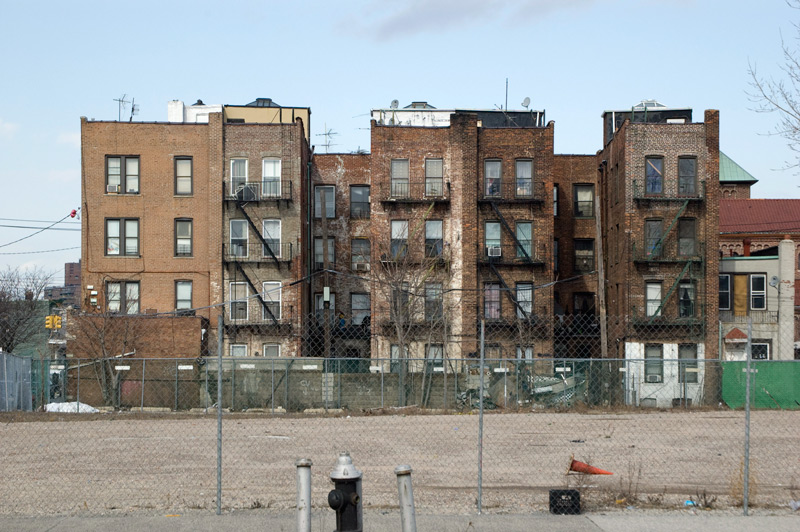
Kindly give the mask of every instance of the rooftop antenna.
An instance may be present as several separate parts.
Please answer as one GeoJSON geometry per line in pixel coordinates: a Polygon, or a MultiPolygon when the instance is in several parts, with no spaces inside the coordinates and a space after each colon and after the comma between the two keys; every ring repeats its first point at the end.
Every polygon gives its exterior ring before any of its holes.
{"type": "Polygon", "coordinates": [[[134,115],[138,115],[139,113],[139,105],[135,104],[135,98],[132,98],[131,104],[131,114],[128,122],[132,122],[134,115]]]}
{"type": "Polygon", "coordinates": [[[121,116],[122,112],[126,109],[128,103],[130,103],[131,102],[126,99],[127,94],[123,94],[120,98],[112,100],[118,102],[118,121],[121,121],[121,116]]]}
{"type": "Polygon", "coordinates": [[[399,105],[399,101],[397,99],[393,99],[390,105],[391,110],[392,109],[397,109],[399,105]]]}
{"type": "Polygon", "coordinates": [[[331,146],[335,146],[336,144],[331,143],[331,138],[339,134],[332,129],[328,129],[326,122],[324,125],[324,132],[321,134],[316,134],[316,136],[321,136],[325,137],[325,142],[320,145],[326,148],[326,153],[328,153],[328,148],[331,146]]]}
{"type": "Polygon", "coordinates": [[[529,108],[530,104],[530,98],[526,96],[521,104],[526,110],[529,108]]]}
{"type": "Polygon", "coordinates": [[[506,78],[505,95],[505,110],[508,110],[508,78],[506,78]]]}

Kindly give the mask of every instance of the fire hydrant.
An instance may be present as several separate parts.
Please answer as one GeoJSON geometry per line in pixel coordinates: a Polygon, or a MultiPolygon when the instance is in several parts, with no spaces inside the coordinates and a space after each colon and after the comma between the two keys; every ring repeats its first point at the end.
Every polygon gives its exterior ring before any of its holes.
{"type": "Polygon", "coordinates": [[[329,492],[328,499],[329,506],[336,511],[336,532],[363,532],[363,516],[361,499],[362,495],[362,472],[356,469],[348,452],[341,452],[337,460],[337,464],[329,476],[334,484],[334,489],[329,492]]]}

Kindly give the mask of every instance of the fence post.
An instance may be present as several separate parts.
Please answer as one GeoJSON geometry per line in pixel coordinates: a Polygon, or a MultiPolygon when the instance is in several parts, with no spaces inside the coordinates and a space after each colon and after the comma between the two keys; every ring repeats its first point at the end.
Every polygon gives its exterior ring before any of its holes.
{"type": "Polygon", "coordinates": [[[311,467],[313,464],[311,459],[298,459],[295,463],[296,468],[297,484],[296,518],[297,532],[311,532],[311,467]]]}
{"type": "Polygon", "coordinates": [[[380,364],[381,388],[381,408],[384,408],[384,365],[382,360],[381,359],[380,364]]]}
{"type": "Polygon", "coordinates": [[[178,359],[175,362],[175,392],[174,409],[177,413],[178,409],[178,396],[179,390],[178,392],[179,384],[179,368],[178,359]]]}
{"type": "Polygon", "coordinates": [[[478,446],[478,486],[477,509],[477,513],[481,515],[482,509],[482,468],[483,446],[484,385],[485,339],[485,322],[482,318],[481,322],[480,339],[480,358],[479,395],[479,423],[478,446]]]}
{"type": "Polygon", "coordinates": [[[142,359],[142,370],[141,391],[140,408],[140,412],[143,412],[144,395],[145,379],[145,375],[146,359],[142,359]]]}
{"type": "Polygon", "coordinates": [[[218,318],[218,346],[217,361],[218,366],[217,379],[217,480],[216,511],[217,516],[221,514],[221,497],[222,475],[222,365],[223,335],[224,305],[220,309],[220,314],[218,318]]]}
{"type": "Polygon", "coordinates": [[[271,392],[270,396],[271,408],[271,413],[274,414],[274,405],[275,383],[275,373],[274,375],[275,367],[275,362],[274,357],[271,361],[271,392]]]}
{"type": "MultiPolygon", "coordinates": [[[[76,408],[77,406],[77,412],[80,413],[80,367],[81,369],[80,359],[78,359],[77,369],[76,386],[77,390],[76,393],[77,397],[76,399],[77,403],[76,408]]],[[[47,390],[48,396],[48,403],[49,401],[49,389],[47,390]]],[[[49,378],[48,380],[48,389],[49,387],[49,378]]]]}
{"type": "Polygon", "coordinates": [[[746,350],[746,367],[745,410],[745,438],[744,453],[743,476],[743,514],[748,517],[749,489],[749,470],[750,448],[750,410],[751,382],[752,335],[752,317],[748,316],[748,326],[746,350]]]}
{"type": "Polygon", "coordinates": [[[208,375],[208,364],[206,363],[204,364],[205,382],[205,408],[204,408],[206,412],[207,413],[209,406],[209,402],[210,396],[209,398],[208,375]]]}

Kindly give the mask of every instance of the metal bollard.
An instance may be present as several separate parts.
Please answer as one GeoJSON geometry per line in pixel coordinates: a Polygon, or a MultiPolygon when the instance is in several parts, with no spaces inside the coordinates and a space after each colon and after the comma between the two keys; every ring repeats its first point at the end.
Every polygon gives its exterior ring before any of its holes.
{"type": "Polygon", "coordinates": [[[416,532],[415,511],[411,476],[412,470],[410,465],[397,466],[394,471],[397,477],[397,481],[399,500],[401,515],[401,526],[402,532],[416,532]]]}
{"type": "Polygon", "coordinates": [[[297,470],[297,504],[296,508],[297,524],[297,532],[311,532],[311,471],[312,461],[309,459],[298,459],[295,463],[297,470]]]}
{"type": "Polygon", "coordinates": [[[336,532],[363,532],[362,491],[362,472],[356,469],[348,452],[340,452],[336,465],[330,476],[335,488],[328,495],[329,506],[336,511],[336,532]]]}

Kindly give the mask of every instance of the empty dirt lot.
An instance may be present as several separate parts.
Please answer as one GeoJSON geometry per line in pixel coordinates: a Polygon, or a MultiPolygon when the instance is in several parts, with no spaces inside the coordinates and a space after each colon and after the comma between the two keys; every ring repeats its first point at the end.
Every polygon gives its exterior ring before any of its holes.
{"type": "MultiPolygon", "coordinates": [[[[483,431],[483,509],[490,511],[515,511],[546,508],[549,488],[580,487],[587,506],[630,504],[674,507],[689,498],[717,497],[716,506],[732,505],[731,493],[741,492],[741,467],[744,451],[745,416],[742,411],[707,410],[703,411],[642,411],[567,413],[492,413],[485,415],[483,431]],[[575,458],[615,473],[610,476],[583,477],[565,474],[572,454],[575,458]]],[[[92,415],[0,414],[3,458],[0,462],[0,512],[18,514],[103,513],[141,509],[180,510],[216,507],[217,420],[215,415],[110,413],[92,415]]],[[[412,465],[416,506],[444,512],[473,512],[477,498],[479,416],[472,414],[423,415],[392,413],[381,415],[285,416],[225,414],[223,425],[223,508],[292,508],[295,503],[295,459],[312,458],[314,505],[324,506],[331,484],[328,476],[340,450],[349,450],[356,466],[364,472],[363,487],[365,505],[376,509],[398,504],[394,468],[402,463],[412,465]]],[[[756,505],[780,505],[800,497],[800,462],[797,451],[800,412],[757,411],[751,417],[751,464],[756,505]]]]}

